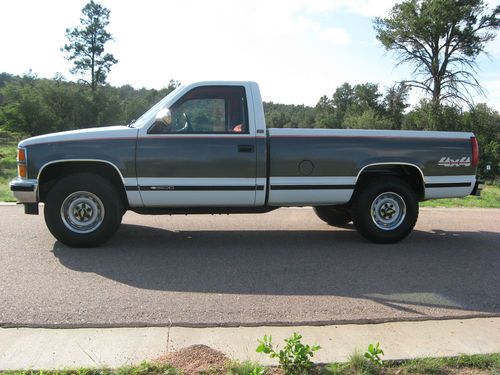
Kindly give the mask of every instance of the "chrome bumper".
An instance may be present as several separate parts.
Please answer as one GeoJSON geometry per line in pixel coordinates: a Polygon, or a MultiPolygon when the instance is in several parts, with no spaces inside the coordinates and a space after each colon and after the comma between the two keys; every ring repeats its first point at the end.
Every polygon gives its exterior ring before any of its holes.
{"type": "Polygon", "coordinates": [[[38,182],[39,181],[35,180],[16,178],[10,182],[10,189],[15,197],[19,203],[38,203],[38,182]]]}

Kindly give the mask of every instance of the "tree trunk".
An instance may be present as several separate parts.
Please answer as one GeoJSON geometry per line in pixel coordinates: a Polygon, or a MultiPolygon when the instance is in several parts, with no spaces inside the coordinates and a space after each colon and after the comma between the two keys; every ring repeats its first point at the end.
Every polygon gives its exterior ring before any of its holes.
{"type": "Polygon", "coordinates": [[[92,53],[91,64],[91,89],[94,94],[96,87],[95,70],[95,64],[94,53],[92,53]]]}
{"type": "Polygon", "coordinates": [[[441,98],[441,82],[439,78],[440,77],[435,77],[434,80],[432,96],[432,102],[434,106],[439,107],[441,98]]]}
{"type": "Polygon", "coordinates": [[[434,77],[434,83],[432,95],[432,109],[430,122],[431,130],[439,131],[441,127],[441,118],[440,114],[441,114],[440,108],[441,92],[441,82],[438,77],[434,77]]]}

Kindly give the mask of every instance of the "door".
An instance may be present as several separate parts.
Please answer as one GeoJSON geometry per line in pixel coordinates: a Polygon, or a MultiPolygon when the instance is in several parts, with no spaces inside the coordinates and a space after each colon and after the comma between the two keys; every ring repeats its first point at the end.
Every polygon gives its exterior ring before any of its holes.
{"type": "Polygon", "coordinates": [[[136,163],[140,195],[146,207],[201,207],[254,206],[257,187],[256,182],[256,168],[255,135],[250,130],[245,86],[200,86],[189,91],[170,107],[171,121],[154,123],[143,136],[138,139],[136,163]]]}

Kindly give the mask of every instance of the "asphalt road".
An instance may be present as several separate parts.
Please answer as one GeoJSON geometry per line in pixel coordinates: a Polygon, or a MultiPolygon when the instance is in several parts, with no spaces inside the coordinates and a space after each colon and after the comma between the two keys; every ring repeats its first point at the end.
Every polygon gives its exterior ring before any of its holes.
{"type": "Polygon", "coordinates": [[[500,315],[500,209],[422,209],[416,229],[406,241],[393,245],[374,245],[363,240],[354,230],[330,228],[318,219],[310,209],[282,209],[262,215],[196,216],[142,216],[128,212],[117,235],[105,246],[93,249],[71,249],[56,241],[45,228],[43,216],[24,215],[22,207],[0,206],[0,326],[67,326],[218,325],[308,324],[426,319],[490,315],[500,315]]]}

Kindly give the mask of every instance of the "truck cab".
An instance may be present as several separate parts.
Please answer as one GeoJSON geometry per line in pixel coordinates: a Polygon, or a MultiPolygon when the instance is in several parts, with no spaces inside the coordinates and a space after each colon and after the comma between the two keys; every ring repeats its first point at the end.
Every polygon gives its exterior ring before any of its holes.
{"type": "Polygon", "coordinates": [[[155,115],[154,120],[148,119],[143,124],[139,123],[136,161],[137,179],[133,185],[139,187],[142,202],[145,207],[180,207],[229,206],[250,207],[263,205],[265,196],[265,162],[266,158],[265,123],[260,93],[257,84],[252,82],[200,82],[180,89],[167,98],[155,115]]]}

